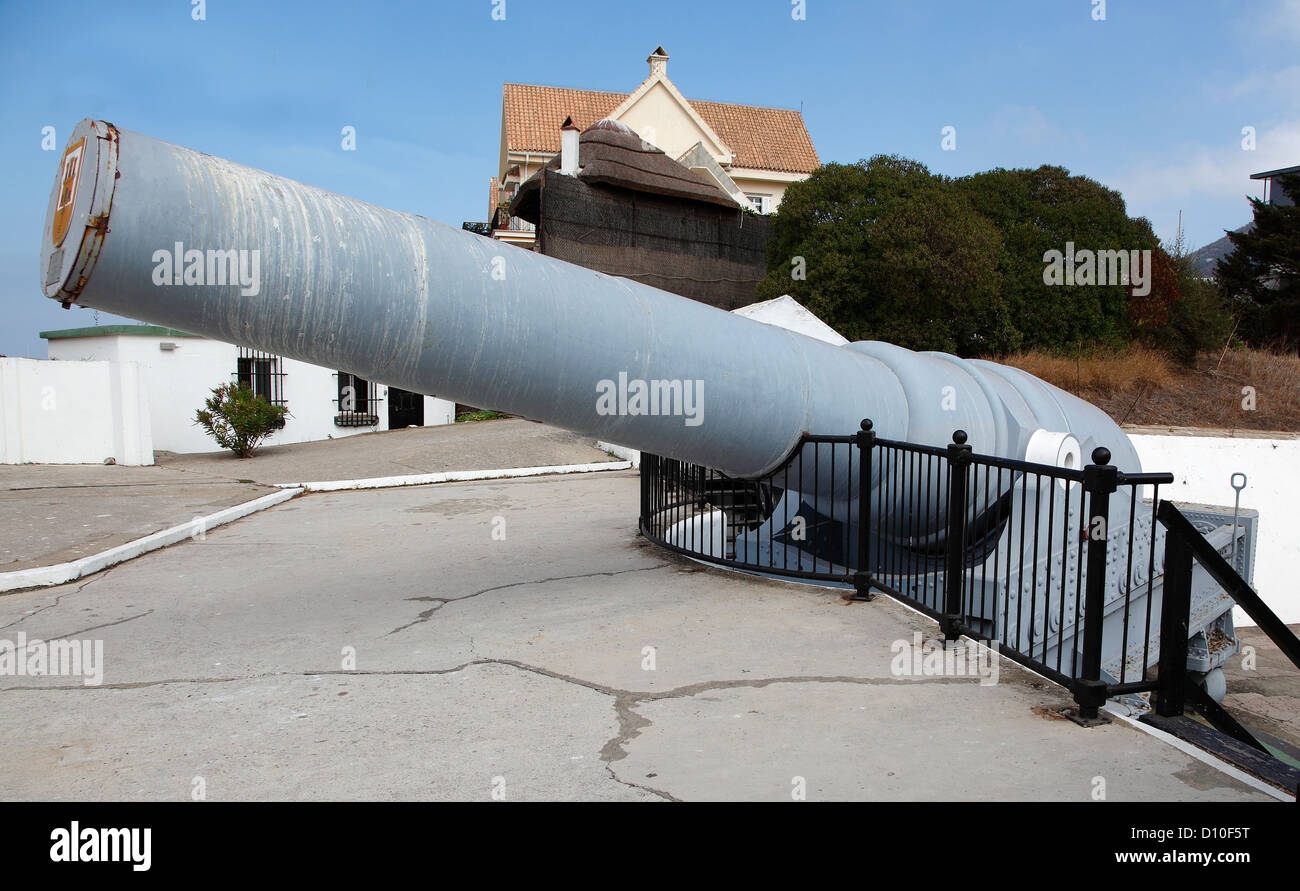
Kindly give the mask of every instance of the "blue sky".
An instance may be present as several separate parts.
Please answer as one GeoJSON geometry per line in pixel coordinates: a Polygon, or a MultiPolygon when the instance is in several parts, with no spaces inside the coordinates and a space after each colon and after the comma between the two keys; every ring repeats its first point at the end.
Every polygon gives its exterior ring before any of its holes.
{"type": "Polygon", "coordinates": [[[1300,0],[1106,0],[1105,21],[1093,20],[1095,0],[805,0],[806,19],[794,20],[791,0],[661,0],[652,4],[589,0],[505,0],[505,21],[493,20],[494,0],[356,3],[207,0],[204,21],[193,20],[191,0],[0,2],[0,155],[5,173],[0,196],[0,354],[44,357],[38,330],[94,324],[91,310],[64,310],[39,295],[37,266],[44,211],[64,141],[78,120],[87,116],[375,203],[456,224],[485,218],[487,183],[499,158],[501,83],[508,81],[630,92],[646,75],[645,57],[660,43],[671,53],[668,74],[688,98],[801,108],[822,161],[852,161],[879,153],[901,153],[950,176],[1003,166],[1059,164],[1121,190],[1132,214],[1148,216],[1163,239],[1174,238],[1179,210],[1192,248],[1250,219],[1245,196],[1261,192],[1248,173],[1300,163],[1300,0]],[[44,126],[56,127],[58,152],[40,149],[44,126]],[[342,151],[340,129],[356,127],[357,151],[342,151]],[[956,127],[956,151],[941,150],[941,129],[956,127]],[[1244,126],[1255,127],[1257,149],[1241,149],[1244,126]]]}

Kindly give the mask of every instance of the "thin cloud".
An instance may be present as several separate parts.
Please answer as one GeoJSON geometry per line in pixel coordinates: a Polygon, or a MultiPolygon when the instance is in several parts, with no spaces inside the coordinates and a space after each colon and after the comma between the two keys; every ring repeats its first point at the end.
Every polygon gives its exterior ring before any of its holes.
{"type": "Polygon", "coordinates": [[[1300,0],[1276,0],[1271,5],[1254,7],[1238,20],[1238,29],[1242,37],[1256,45],[1263,41],[1278,39],[1295,44],[1300,45],[1300,0]]]}
{"type": "Polygon", "coordinates": [[[1280,0],[1278,15],[1278,31],[1287,36],[1293,41],[1300,45],[1300,0],[1280,0]]]}
{"type": "Polygon", "coordinates": [[[1300,64],[1274,71],[1255,71],[1229,86],[1218,98],[1228,101],[1235,101],[1261,95],[1275,102],[1295,107],[1300,105],[1300,64]]]}
{"type": "Polygon", "coordinates": [[[1236,143],[1225,146],[1190,145],[1182,147],[1173,158],[1150,159],[1119,172],[1103,180],[1120,190],[1128,202],[1131,213],[1145,205],[1158,203],[1173,198],[1238,198],[1256,191],[1248,176],[1260,171],[1293,165],[1300,159],[1300,122],[1290,122],[1256,133],[1256,151],[1244,151],[1236,143]]]}
{"type": "Polygon", "coordinates": [[[993,116],[992,123],[994,131],[1027,145],[1036,146],[1059,145],[1066,141],[1066,134],[1061,128],[1036,106],[1012,105],[1002,105],[993,116]]]}

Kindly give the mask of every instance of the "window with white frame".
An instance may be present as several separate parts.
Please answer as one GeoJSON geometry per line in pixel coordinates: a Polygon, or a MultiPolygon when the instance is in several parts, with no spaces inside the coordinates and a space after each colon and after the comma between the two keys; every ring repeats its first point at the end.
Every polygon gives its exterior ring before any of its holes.
{"type": "Polygon", "coordinates": [[[766,194],[752,193],[746,193],[746,197],[753,209],[760,213],[768,213],[771,208],[771,196],[766,194]]]}

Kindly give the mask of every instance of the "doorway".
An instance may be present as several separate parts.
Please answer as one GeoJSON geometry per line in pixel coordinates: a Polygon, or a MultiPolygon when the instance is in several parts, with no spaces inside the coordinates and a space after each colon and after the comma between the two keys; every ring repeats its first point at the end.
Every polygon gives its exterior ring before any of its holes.
{"type": "Polygon", "coordinates": [[[424,426],[424,408],[423,395],[390,386],[388,390],[388,429],[393,430],[405,428],[411,426],[424,426]]]}

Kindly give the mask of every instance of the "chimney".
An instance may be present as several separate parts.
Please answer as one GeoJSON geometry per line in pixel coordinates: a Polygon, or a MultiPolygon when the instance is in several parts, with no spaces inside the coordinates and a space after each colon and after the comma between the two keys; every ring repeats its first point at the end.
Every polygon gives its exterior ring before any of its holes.
{"type": "Polygon", "coordinates": [[[657,74],[663,74],[666,78],[666,67],[669,57],[663,47],[659,46],[647,59],[649,66],[649,71],[651,78],[657,74]]]}
{"type": "Polygon", "coordinates": [[[579,130],[570,117],[566,117],[561,127],[561,154],[560,173],[572,176],[577,174],[579,166],[579,130]]]}

